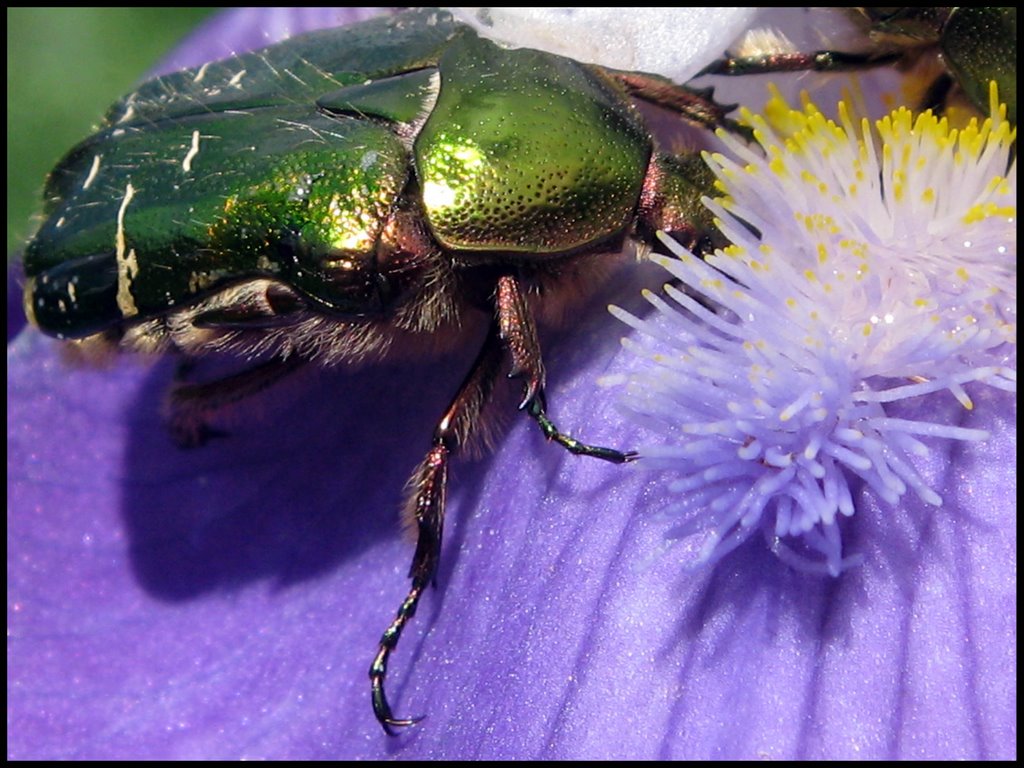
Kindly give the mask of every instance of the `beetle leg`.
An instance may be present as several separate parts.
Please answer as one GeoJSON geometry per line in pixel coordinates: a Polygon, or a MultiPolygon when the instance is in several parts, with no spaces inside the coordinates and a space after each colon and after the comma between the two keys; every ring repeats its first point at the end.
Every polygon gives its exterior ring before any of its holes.
{"type": "Polygon", "coordinates": [[[712,75],[738,76],[784,72],[839,72],[877,67],[894,63],[904,57],[904,51],[888,51],[864,53],[854,53],[824,50],[810,53],[772,53],[742,57],[724,57],[711,62],[695,76],[712,75]]]}
{"type": "Polygon", "coordinates": [[[412,491],[405,514],[416,526],[417,542],[409,573],[412,584],[393,621],[381,637],[377,653],[369,670],[372,702],[374,713],[388,735],[397,735],[392,728],[413,725],[422,717],[397,719],[393,716],[384,688],[389,656],[397,645],[404,627],[414,615],[423,592],[434,580],[440,556],[445,508],[448,460],[468,439],[490,397],[502,363],[503,349],[497,330],[493,325],[468,375],[435,428],[432,447],[412,476],[409,485],[412,491]]]}
{"type": "Polygon", "coordinates": [[[695,125],[711,130],[722,128],[751,139],[750,130],[727,116],[737,105],[721,105],[713,99],[713,88],[698,89],[679,85],[667,79],[658,76],[634,72],[612,72],[611,75],[626,91],[632,97],[676,113],[695,125]]]}
{"type": "Polygon", "coordinates": [[[374,713],[388,735],[397,735],[393,728],[414,725],[422,717],[398,718],[394,717],[384,689],[389,658],[398,643],[404,627],[414,615],[423,592],[434,579],[440,557],[445,509],[448,461],[470,436],[490,398],[506,349],[512,361],[509,377],[524,378],[524,394],[520,405],[539,425],[547,438],[558,443],[574,454],[590,456],[618,463],[632,460],[636,454],[584,444],[560,432],[547,416],[544,395],[544,370],[534,320],[517,279],[510,274],[498,278],[495,301],[496,316],[482,348],[461,387],[435,428],[432,447],[409,481],[412,492],[406,515],[416,524],[417,543],[409,573],[412,584],[393,621],[381,636],[377,653],[370,667],[371,697],[374,713]]]}
{"type": "MultiPolygon", "coordinates": [[[[697,77],[706,75],[740,76],[773,73],[798,72],[836,72],[855,71],[896,64],[907,59],[907,50],[891,50],[857,53],[824,50],[810,53],[772,53],[733,58],[728,56],[714,61],[698,73],[697,77]]],[[[921,111],[928,109],[940,113],[955,82],[948,73],[943,73],[931,84],[917,109],[921,111]]]]}
{"type": "Polygon", "coordinates": [[[518,280],[512,275],[502,275],[498,281],[496,295],[496,314],[500,337],[512,359],[512,368],[509,376],[524,379],[523,396],[519,408],[526,411],[539,425],[546,438],[559,444],[574,454],[589,456],[616,463],[622,463],[636,459],[636,453],[585,444],[561,432],[547,416],[544,392],[544,370],[535,323],[518,280]]]}
{"type": "Polygon", "coordinates": [[[509,378],[524,378],[523,397],[518,407],[522,410],[535,400],[544,387],[545,375],[534,319],[517,279],[511,275],[503,275],[498,279],[495,301],[496,316],[501,340],[508,351],[512,361],[509,378]]]}
{"type": "MultiPolygon", "coordinates": [[[[197,447],[216,434],[207,423],[207,418],[217,411],[247,398],[271,386],[302,366],[306,361],[294,355],[287,358],[275,357],[235,374],[214,381],[199,383],[176,382],[169,391],[165,406],[165,412],[169,429],[175,441],[183,447],[197,447]]],[[[185,362],[181,371],[187,371],[189,366],[185,362]]]]}

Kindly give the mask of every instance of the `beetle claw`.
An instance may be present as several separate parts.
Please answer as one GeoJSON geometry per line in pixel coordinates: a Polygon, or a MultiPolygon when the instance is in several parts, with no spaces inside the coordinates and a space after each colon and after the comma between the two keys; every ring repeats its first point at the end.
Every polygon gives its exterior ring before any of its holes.
{"type": "MultiPolygon", "coordinates": [[[[543,384],[541,379],[532,375],[524,384],[523,389],[523,396],[517,407],[521,411],[525,410],[540,397],[542,397],[541,393],[543,384]]],[[[520,377],[510,373],[509,378],[515,378],[520,377]]]]}
{"type": "Polygon", "coordinates": [[[394,717],[383,687],[383,677],[373,679],[371,698],[374,713],[378,721],[387,735],[394,737],[399,735],[399,731],[394,730],[398,728],[405,728],[416,724],[425,718],[422,715],[408,718],[398,718],[394,717]]]}

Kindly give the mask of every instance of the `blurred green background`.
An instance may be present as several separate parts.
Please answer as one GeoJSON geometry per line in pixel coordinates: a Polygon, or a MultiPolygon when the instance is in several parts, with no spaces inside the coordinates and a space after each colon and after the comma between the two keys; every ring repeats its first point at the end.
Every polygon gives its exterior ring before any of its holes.
{"type": "Polygon", "coordinates": [[[7,8],[7,107],[7,254],[12,255],[31,231],[30,217],[40,209],[40,195],[45,175],[74,144],[86,136],[99,121],[108,106],[125,93],[185,35],[216,8],[7,8]]]}

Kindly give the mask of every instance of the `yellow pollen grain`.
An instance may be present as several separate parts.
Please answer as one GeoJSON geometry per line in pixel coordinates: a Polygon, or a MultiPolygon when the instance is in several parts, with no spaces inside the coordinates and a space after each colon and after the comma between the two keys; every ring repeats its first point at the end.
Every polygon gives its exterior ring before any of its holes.
{"type": "Polygon", "coordinates": [[[970,224],[979,222],[989,218],[1015,218],[1016,214],[1016,210],[1015,206],[1000,206],[991,200],[986,202],[975,204],[966,212],[962,220],[966,224],[970,224]]]}
{"type": "Polygon", "coordinates": [[[961,266],[957,268],[955,273],[957,277],[966,282],[969,278],[969,274],[965,268],[961,266]]]}

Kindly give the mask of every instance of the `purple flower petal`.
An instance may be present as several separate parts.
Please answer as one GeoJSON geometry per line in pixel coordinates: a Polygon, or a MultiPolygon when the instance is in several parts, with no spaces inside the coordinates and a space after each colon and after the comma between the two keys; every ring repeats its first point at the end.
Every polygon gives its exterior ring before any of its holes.
{"type": "MultiPolygon", "coordinates": [[[[298,375],[237,414],[229,438],[186,452],[171,444],[157,414],[173,365],[120,358],[107,370],[70,369],[59,360],[58,344],[28,329],[8,346],[8,756],[33,759],[674,758],[1013,758],[1016,753],[1016,513],[1015,400],[1005,393],[971,389],[976,408],[967,413],[951,399],[944,420],[993,433],[981,444],[936,443],[921,473],[946,499],[938,511],[910,498],[895,512],[861,493],[843,539],[866,563],[836,579],[794,573],[754,540],[724,558],[713,570],[685,571],[656,516],[674,498],[644,472],[573,457],[548,444],[526,418],[514,419],[491,457],[454,463],[442,570],[393,658],[389,690],[398,715],[428,715],[396,740],[385,737],[370,712],[367,670],[381,632],[402,599],[412,547],[395,524],[404,481],[429,444],[430,430],[476,351],[455,359],[298,375]]],[[[639,313],[635,287],[625,286],[575,318],[572,328],[544,335],[552,416],[560,426],[593,443],[630,447],[645,437],[619,415],[595,380],[637,364],[618,349],[619,324],[602,310],[609,298],[639,313]]]]}
{"type": "Polygon", "coordinates": [[[196,30],[156,68],[158,73],[165,73],[194,66],[271,44],[292,36],[314,30],[356,23],[388,12],[388,8],[276,7],[250,7],[232,9],[216,16],[196,30]]]}

